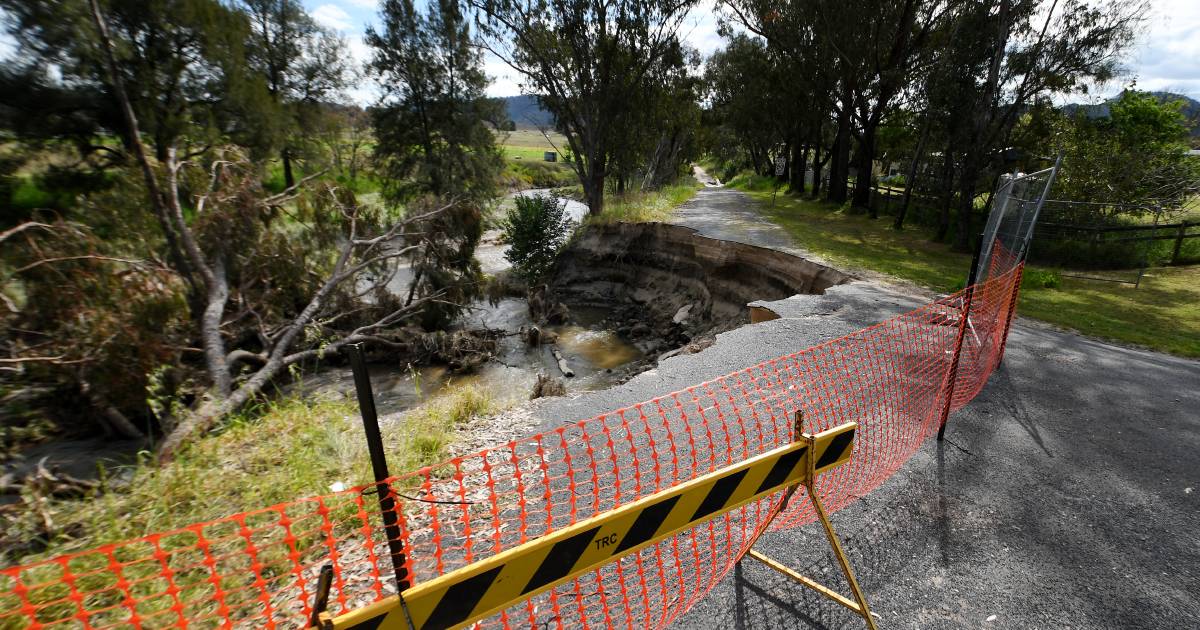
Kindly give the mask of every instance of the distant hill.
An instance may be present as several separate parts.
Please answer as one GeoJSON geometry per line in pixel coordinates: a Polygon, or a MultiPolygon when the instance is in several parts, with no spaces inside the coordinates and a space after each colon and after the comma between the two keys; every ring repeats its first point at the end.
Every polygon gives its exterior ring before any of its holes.
{"type": "Polygon", "coordinates": [[[551,113],[541,108],[537,101],[537,97],[530,95],[518,95],[520,96],[503,97],[509,118],[520,128],[553,127],[554,119],[551,113]]]}
{"type": "MultiPolygon", "coordinates": [[[[1184,100],[1184,105],[1181,111],[1188,122],[1192,137],[1200,137],[1200,102],[1187,96],[1168,92],[1149,92],[1163,101],[1172,100],[1184,100]]],[[[1082,111],[1088,118],[1101,118],[1108,117],[1110,113],[1109,104],[1117,100],[1119,96],[1107,99],[1104,103],[1094,104],[1068,104],[1063,107],[1063,111],[1068,114],[1073,114],[1078,111],[1082,111]]]]}

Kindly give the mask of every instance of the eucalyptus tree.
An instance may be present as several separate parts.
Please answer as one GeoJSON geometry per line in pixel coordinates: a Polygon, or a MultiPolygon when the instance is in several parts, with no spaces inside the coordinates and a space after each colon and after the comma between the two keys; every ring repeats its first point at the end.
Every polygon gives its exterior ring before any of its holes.
{"type": "MultiPolygon", "coordinates": [[[[48,0],[0,0],[0,7],[9,15],[9,29],[26,64],[55,69],[60,86],[100,94],[106,112],[97,130],[121,137],[125,154],[132,154],[144,135],[149,141],[156,164],[163,164],[173,150],[185,158],[199,155],[215,144],[231,139],[242,144],[254,144],[255,130],[267,124],[271,112],[264,107],[265,85],[246,66],[243,43],[249,33],[245,15],[217,0],[108,0],[103,7],[111,47],[99,46],[97,30],[89,1],[63,2],[48,0]],[[126,106],[140,122],[136,130],[126,124],[121,112],[126,106]],[[122,99],[116,98],[116,81],[124,86],[122,99]]],[[[194,310],[201,310],[201,283],[184,254],[180,236],[170,216],[170,198],[162,187],[148,186],[150,206],[162,230],[173,266],[189,284],[194,310]]]]}
{"type": "Polygon", "coordinates": [[[812,84],[826,83],[820,95],[836,120],[828,200],[839,203],[849,198],[847,182],[852,139],[858,143],[853,155],[859,178],[852,198],[855,205],[867,207],[876,151],[876,137],[881,122],[897,106],[897,99],[926,65],[931,36],[963,0],[816,0],[811,2],[764,0],[727,0],[737,19],[745,28],[766,38],[772,45],[790,52],[793,63],[800,68],[814,68],[812,84]]]}
{"type": "MultiPolygon", "coordinates": [[[[132,104],[153,147],[154,154],[161,162],[169,148],[184,142],[198,146],[213,142],[218,135],[243,133],[263,113],[258,107],[262,84],[246,67],[243,42],[249,33],[245,17],[218,0],[109,0],[105,5],[118,64],[132,104]]],[[[65,2],[46,0],[0,0],[0,8],[9,16],[9,31],[18,45],[21,59],[27,64],[53,68],[63,85],[75,87],[106,87],[104,58],[95,40],[87,1],[65,2]]],[[[117,132],[124,132],[117,116],[110,119],[117,132]]]]}
{"type": "Polygon", "coordinates": [[[677,34],[682,21],[695,0],[469,0],[478,11],[477,25],[487,48],[523,76],[523,89],[538,96],[541,105],[554,115],[557,128],[566,138],[572,165],[580,181],[591,214],[596,215],[604,209],[605,182],[611,173],[614,148],[625,134],[644,132],[623,127],[621,121],[639,96],[651,74],[670,68],[663,60],[678,51],[680,46],[677,34]]]}
{"type": "Polygon", "coordinates": [[[459,0],[439,0],[429,3],[423,14],[411,0],[387,0],[380,6],[381,27],[367,29],[366,42],[374,49],[370,67],[383,89],[382,101],[371,110],[376,140],[376,167],[386,178],[384,195],[390,202],[418,208],[437,203],[435,199],[457,200],[449,210],[421,224],[410,241],[413,276],[406,302],[437,295],[445,297],[422,311],[425,327],[444,327],[479,290],[481,274],[473,253],[482,234],[481,205],[494,197],[502,162],[492,131],[507,120],[499,101],[484,95],[488,82],[481,55],[459,0]]]}
{"type": "Polygon", "coordinates": [[[787,106],[783,101],[781,87],[784,77],[777,59],[771,55],[764,40],[758,37],[740,34],[733,36],[725,48],[713,54],[707,62],[706,73],[709,106],[739,139],[751,167],[760,175],[770,175],[773,169],[773,152],[785,139],[788,122],[780,116],[781,109],[787,106]]]}
{"type": "Polygon", "coordinates": [[[381,26],[368,28],[365,40],[374,51],[369,66],[383,90],[382,101],[371,110],[377,140],[376,153],[380,167],[390,180],[384,193],[397,202],[423,194],[487,199],[494,195],[497,176],[502,164],[492,131],[505,120],[500,102],[484,95],[488,84],[480,51],[470,31],[470,25],[458,0],[437,0],[429,3],[424,14],[409,0],[386,0],[380,7],[381,26]]]}
{"type": "Polygon", "coordinates": [[[643,190],[657,188],[676,179],[685,160],[690,159],[699,122],[699,104],[701,81],[696,72],[699,66],[699,57],[697,52],[680,45],[661,57],[659,65],[643,76],[640,89],[632,92],[630,100],[614,122],[624,133],[614,135],[610,149],[609,167],[610,177],[615,177],[617,194],[625,193],[627,182],[635,178],[642,180],[636,186],[643,190]]]}
{"type": "Polygon", "coordinates": [[[1008,145],[1014,125],[1035,100],[1087,89],[1087,85],[1112,79],[1119,72],[1122,55],[1129,49],[1148,11],[1147,1],[1108,1],[1100,3],[1071,0],[997,0],[991,4],[974,6],[960,17],[969,21],[970,28],[961,29],[951,43],[955,50],[945,72],[951,115],[949,154],[957,165],[957,212],[956,247],[967,250],[974,227],[972,219],[977,191],[991,182],[1001,165],[999,150],[1008,145]]]}
{"type": "Polygon", "coordinates": [[[298,0],[241,0],[240,6],[249,18],[250,35],[246,41],[248,63],[265,80],[268,93],[277,113],[272,125],[264,128],[263,132],[277,137],[271,139],[280,144],[280,155],[286,187],[295,186],[293,160],[308,136],[306,130],[314,125],[321,107],[328,102],[340,100],[354,70],[350,65],[345,43],[333,32],[318,25],[298,0]]]}

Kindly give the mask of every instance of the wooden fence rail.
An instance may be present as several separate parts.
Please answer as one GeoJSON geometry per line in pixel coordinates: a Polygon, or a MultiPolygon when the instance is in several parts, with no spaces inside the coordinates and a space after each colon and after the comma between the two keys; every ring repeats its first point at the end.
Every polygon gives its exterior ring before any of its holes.
{"type": "MultiPolygon", "coordinates": [[[[1200,230],[1200,222],[1190,221],[1182,221],[1177,223],[1149,225],[1113,226],[1106,227],[1069,224],[1042,221],[1038,226],[1038,233],[1046,237],[1061,236],[1061,232],[1072,232],[1087,233],[1089,240],[1107,243],[1126,243],[1160,241],[1174,241],[1169,264],[1174,265],[1181,263],[1184,240],[1200,238],[1200,231],[1189,232],[1190,228],[1200,230]],[[1103,238],[1105,234],[1116,233],[1143,232],[1150,231],[1156,232],[1148,236],[1133,236],[1114,238],[1103,238]]],[[[885,214],[891,214],[892,203],[901,200],[905,189],[879,185],[872,185],[872,202],[878,210],[885,214]]],[[[914,207],[921,201],[937,201],[936,197],[914,192],[911,197],[914,207]]],[[[1047,200],[1048,205],[1056,200],[1047,200]]]]}

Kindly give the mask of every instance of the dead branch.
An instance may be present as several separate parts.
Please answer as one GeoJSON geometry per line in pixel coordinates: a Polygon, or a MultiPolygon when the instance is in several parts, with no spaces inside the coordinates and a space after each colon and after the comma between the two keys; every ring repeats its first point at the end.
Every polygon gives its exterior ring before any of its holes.
{"type": "Polygon", "coordinates": [[[69,261],[82,260],[95,260],[109,262],[115,262],[127,264],[136,267],[149,267],[150,265],[147,261],[99,255],[81,255],[75,256],[44,258],[16,269],[11,273],[14,275],[25,272],[43,265],[69,261]]]}
{"type": "Polygon", "coordinates": [[[33,229],[38,229],[53,230],[52,226],[38,222],[29,221],[29,222],[22,223],[0,233],[0,243],[15,235],[26,230],[33,229]]]}

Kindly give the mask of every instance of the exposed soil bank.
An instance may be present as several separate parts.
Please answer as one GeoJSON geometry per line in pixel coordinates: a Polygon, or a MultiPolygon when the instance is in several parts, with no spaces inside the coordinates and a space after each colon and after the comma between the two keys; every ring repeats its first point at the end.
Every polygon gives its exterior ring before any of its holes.
{"type": "Polygon", "coordinates": [[[771,249],[706,237],[691,228],[661,223],[622,223],[582,228],[559,257],[550,287],[555,298],[572,307],[609,308],[618,333],[636,340],[642,351],[651,354],[751,322],[748,306],[749,302],[777,300],[799,294],[822,294],[829,287],[850,282],[852,276],[829,267],[771,249]]]}

